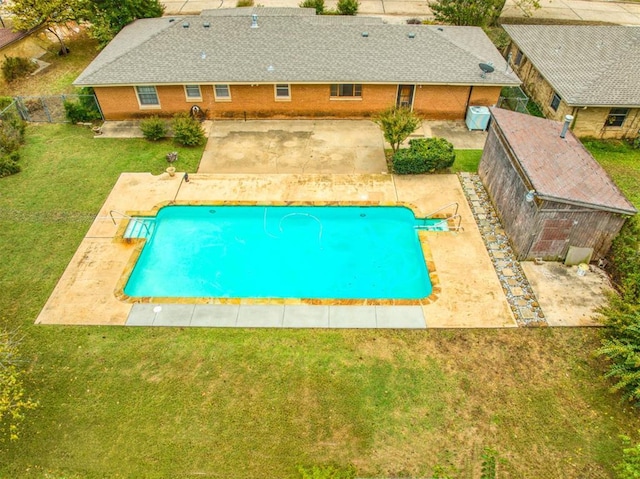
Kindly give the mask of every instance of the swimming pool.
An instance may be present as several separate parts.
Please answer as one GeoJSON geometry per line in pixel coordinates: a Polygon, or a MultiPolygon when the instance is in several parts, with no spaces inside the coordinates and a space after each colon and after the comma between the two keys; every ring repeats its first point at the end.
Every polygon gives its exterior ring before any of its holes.
{"type": "MultiPolygon", "coordinates": [[[[123,289],[128,297],[179,298],[298,298],[321,299],[418,299],[430,296],[432,288],[418,233],[418,229],[441,228],[447,221],[417,219],[408,207],[351,206],[226,206],[169,206],[162,208],[154,219],[147,219],[144,227],[137,226],[141,236],[149,236],[123,289]]],[[[143,224],[141,219],[130,225],[143,224]]]]}

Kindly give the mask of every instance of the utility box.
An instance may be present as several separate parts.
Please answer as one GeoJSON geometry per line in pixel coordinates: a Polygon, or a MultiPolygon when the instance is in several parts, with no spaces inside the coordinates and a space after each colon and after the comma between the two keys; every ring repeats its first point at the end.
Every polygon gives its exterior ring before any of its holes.
{"type": "Polygon", "coordinates": [[[467,113],[466,118],[466,124],[469,130],[486,130],[488,126],[490,118],[490,111],[488,107],[482,106],[470,106],[467,113]]]}

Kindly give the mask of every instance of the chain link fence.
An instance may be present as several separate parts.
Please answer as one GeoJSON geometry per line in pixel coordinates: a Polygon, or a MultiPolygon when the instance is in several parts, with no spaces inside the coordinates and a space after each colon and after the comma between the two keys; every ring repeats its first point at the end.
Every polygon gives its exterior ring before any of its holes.
{"type": "Polygon", "coordinates": [[[30,122],[64,123],[69,121],[65,107],[65,103],[70,103],[75,104],[84,109],[94,111],[99,119],[103,119],[97,100],[94,95],[83,95],[69,94],[67,95],[33,96],[17,96],[12,103],[0,112],[0,120],[10,113],[16,113],[24,120],[30,122]]]}
{"type": "Polygon", "coordinates": [[[521,88],[516,86],[517,87],[503,87],[498,101],[497,106],[501,108],[522,113],[529,114],[527,107],[529,101],[528,97],[521,88]]]}

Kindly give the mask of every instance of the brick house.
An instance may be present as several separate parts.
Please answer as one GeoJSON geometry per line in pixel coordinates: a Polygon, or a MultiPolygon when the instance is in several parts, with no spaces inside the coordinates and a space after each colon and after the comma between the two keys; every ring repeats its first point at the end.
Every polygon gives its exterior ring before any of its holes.
{"type": "Polygon", "coordinates": [[[419,25],[387,25],[378,18],[334,16],[316,16],[313,9],[291,8],[235,8],[203,11],[199,16],[178,16],[138,20],[121,31],[75,81],[74,86],[93,86],[106,120],[142,117],[154,114],[167,115],[187,110],[196,105],[211,118],[314,117],[367,117],[393,105],[405,105],[428,119],[463,119],[469,106],[490,106],[497,102],[502,87],[521,84],[515,74],[507,70],[506,62],[480,28],[419,25]],[[478,63],[492,63],[496,71],[483,75],[478,63]]]}
{"type": "Polygon", "coordinates": [[[522,80],[524,89],[541,107],[547,119],[562,120],[567,113],[574,117],[572,130],[579,137],[593,136],[599,138],[636,138],[640,129],[640,63],[637,58],[640,50],[640,27],[608,26],[513,25],[502,25],[513,41],[507,51],[511,66],[522,80]]]}
{"type": "Polygon", "coordinates": [[[565,259],[570,247],[591,249],[594,260],[603,258],[628,217],[638,212],[572,132],[567,130],[563,137],[563,123],[497,108],[491,108],[492,121],[478,170],[479,175],[502,222],[518,260],[531,260],[538,257],[547,260],[565,259]]]}

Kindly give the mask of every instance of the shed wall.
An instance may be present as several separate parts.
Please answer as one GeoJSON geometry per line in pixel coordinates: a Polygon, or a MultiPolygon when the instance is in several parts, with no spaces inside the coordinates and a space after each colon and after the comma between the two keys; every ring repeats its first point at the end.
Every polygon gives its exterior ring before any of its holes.
{"type": "Polygon", "coordinates": [[[519,259],[526,255],[531,242],[531,233],[535,224],[535,208],[524,200],[526,194],[530,190],[530,186],[524,184],[522,178],[515,168],[507,151],[508,147],[495,123],[492,121],[479,166],[478,173],[483,183],[510,240],[513,249],[519,259]]]}

